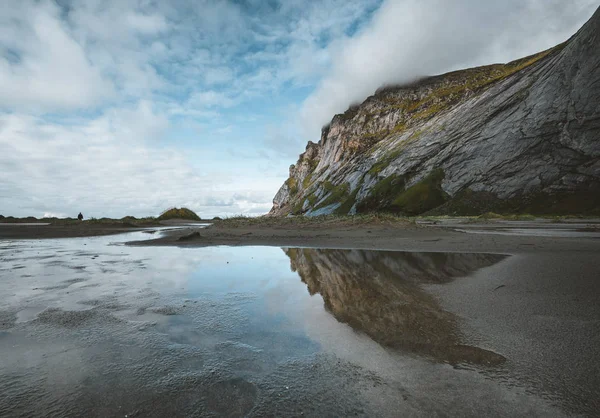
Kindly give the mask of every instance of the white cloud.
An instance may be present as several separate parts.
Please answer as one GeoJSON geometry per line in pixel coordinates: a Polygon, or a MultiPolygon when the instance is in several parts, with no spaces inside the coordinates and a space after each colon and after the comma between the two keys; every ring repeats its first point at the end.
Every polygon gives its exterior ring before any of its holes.
{"type": "Polygon", "coordinates": [[[311,139],[318,138],[320,128],[331,120],[334,114],[345,111],[350,104],[363,100],[384,84],[409,82],[421,76],[433,75],[456,69],[514,59],[549,48],[563,41],[578,29],[597,7],[597,2],[590,0],[576,0],[568,2],[561,0],[507,0],[500,2],[473,0],[386,0],[368,25],[354,37],[339,40],[330,45],[331,69],[321,81],[315,92],[306,100],[300,117],[302,126],[307,127],[306,133],[311,139]]]}
{"type": "Polygon", "coordinates": [[[229,134],[229,133],[233,132],[233,127],[232,125],[229,125],[222,127],[215,130],[215,133],[217,136],[229,134]]]}
{"type": "Polygon", "coordinates": [[[157,15],[148,15],[137,13],[133,13],[129,12],[125,17],[126,23],[127,21],[129,27],[133,30],[145,34],[155,34],[167,30],[167,24],[163,16],[157,15]]]}
{"type": "Polygon", "coordinates": [[[64,218],[68,217],[68,215],[63,213],[57,213],[45,212],[42,217],[43,218],[64,218]]]}
{"type": "Polygon", "coordinates": [[[537,0],[493,2],[474,0],[385,0],[381,9],[371,16],[382,0],[262,1],[179,0],[168,2],[141,0],[0,0],[0,150],[0,196],[4,210],[16,214],[70,213],[84,209],[86,216],[148,215],[174,205],[186,205],[206,215],[265,212],[287,172],[286,167],[303,150],[298,127],[309,127],[311,141],[319,138],[318,128],[353,101],[362,99],[382,84],[465,65],[521,56],[561,41],[576,30],[595,5],[592,0],[575,0],[569,4],[556,0],[537,0]],[[318,81],[318,88],[304,104],[301,121],[296,125],[299,102],[318,81]]]}
{"type": "Polygon", "coordinates": [[[196,108],[215,108],[213,107],[227,108],[232,106],[236,104],[236,100],[224,93],[211,90],[205,91],[197,92],[191,95],[187,102],[187,107],[196,108]]]}
{"type": "Polygon", "coordinates": [[[85,48],[86,56],[93,66],[115,85],[121,100],[131,97],[142,97],[149,98],[153,92],[168,88],[169,82],[158,73],[154,64],[165,59],[169,53],[168,47],[159,41],[159,37],[166,36],[171,28],[165,16],[145,2],[130,0],[114,1],[83,0],[70,3],[66,10],[65,21],[71,29],[72,37],[85,48]]]}
{"type": "Polygon", "coordinates": [[[234,77],[234,72],[230,68],[223,66],[219,67],[206,68],[202,71],[203,75],[204,81],[207,85],[211,85],[222,84],[232,80],[234,77]]]}
{"type": "Polygon", "coordinates": [[[0,109],[23,109],[35,111],[69,109],[94,106],[113,94],[112,85],[103,78],[98,70],[90,64],[81,45],[74,41],[64,23],[59,18],[59,8],[52,3],[44,2],[33,8],[31,1],[15,2],[10,6],[3,6],[0,18],[0,52],[5,51],[0,57],[0,109]]]}
{"type": "Polygon", "coordinates": [[[364,11],[380,0],[333,0],[311,5],[294,0],[272,7],[263,2],[248,4],[214,0],[165,2],[151,2],[144,0],[26,0],[0,4],[0,144],[4,152],[0,156],[2,210],[17,214],[69,213],[83,209],[88,216],[148,215],[172,205],[186,205],[209,214],[266,212],[286,173],[275,169],[278,163],[261,149],[261,138],[228,136],[241,124],[254,124],[266,116],[253,107],[259,117],[234,110],[243,103],[277,95],[282,85],[317,76],[327,64],[328,53],[324,46],[364,16],[364,11]],[[231,148],[254,157],[229,164],[225,160],[232,158],[224,144],[222,152],[204,149],[200,156],[190,137],[197,134],[201,144],[231,142],[231,148]],[[255,51],[273,51],[263,62],[245,60],[255,51]],[[211,153],[212,161],[202,156],[211,153]],[[178,130],[181,138],[172,134],[178,130]]]}
{"type": "Polygon", "coordinates": [[[3,183],[0,192],[4,214],[31,215],[40,216],[51,213],[76,214],[81,210],[88,216],[109,216],[120,217],[130,214],[137,216],[157,214],[164,209],[175,205],[187,206],[206,216],[243,213],[253,213],[258,207],[268,211],[273,190],[282,179],[250,174],[235,182],[238,173],[225,167],[224,174],[215,169],[201,176],[182,152],[160,146],[156,140],[168,126],[167,120],[153,111],[149,103],[141,102],[132,108],[110,110],[94,120],[73,121],[67,126],[47,122],[37,117],[18,114],[0,115],[0,164],[3,174],[3,183]],[[256,193],[253,199],[240,195],[240,191],[252,192],[256,193]],[[226,205],[214,205],[215,201],[227,201],[226,205]]]}
{"type": "Polygon", "coordinates": [[[285,157],[283,158],[297,159],[298,155],[303,151],[305,146],[294,131],[285,127],[293,126],[289,124],[283,124],[279,125],[270,125],[266,127],[262,147],[263,152],[265,152],[267,158],[273,158],[273,157],[266,152],[269,152],[274,155],[274,158],[278,158],[285,157]]]}

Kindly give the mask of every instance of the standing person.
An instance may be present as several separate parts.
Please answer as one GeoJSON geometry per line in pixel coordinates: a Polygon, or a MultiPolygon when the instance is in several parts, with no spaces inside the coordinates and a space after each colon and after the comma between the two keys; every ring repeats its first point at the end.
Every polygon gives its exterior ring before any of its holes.
{"type": "Polygon", "coordinates": [[[78,219],[78,220],[82,221],[83,220],[83,216],[81,212],[80,212],[77,217],[78,219]]]}

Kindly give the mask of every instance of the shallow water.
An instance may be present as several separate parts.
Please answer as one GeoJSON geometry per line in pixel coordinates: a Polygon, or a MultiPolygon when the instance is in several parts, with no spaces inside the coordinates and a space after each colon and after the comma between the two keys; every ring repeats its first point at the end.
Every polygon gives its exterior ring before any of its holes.
{"type": "Polygon", "coordinates": [[[437,300],[425,291],[423,285],[442,285],[502,261],[506,256],[489,254],[415,253],[351,250],[294,249],[267,247],[219,247],[186,249],[171,247],[127,247],[119,243],[149,237],[145,234],[135,233],[120,236],[34,241],[0,241],[0,416],[241,416],[245,415],[372,416],[472,414],[513,415],[533,411],[557,414],[546,402],[522,390],[490,380],[486,370],[501,370],[506,359],[499,353],[469,344],[461,334],[459,318],[441,308],[437,300]]]}
{"type": "Polygon", "coordinates": [[[5,226],[9,227],[22,226],[47,226],[51,224],[49,223],[42,223],[38,222],[34,223],[12,223],[8,222],[4,223],[5,222],[0,222],[0,227],[5,226]]]}
{"type": "Polygon", "coordinates": [[[484,229],[456,229],[456,231],[473,234],[486,234],[499,235],[520,236],[543,237],[570,238],[591,238],[600,239],[600,229],[596,229],[581,227],[583,228],[522,228],[484,229]]]}

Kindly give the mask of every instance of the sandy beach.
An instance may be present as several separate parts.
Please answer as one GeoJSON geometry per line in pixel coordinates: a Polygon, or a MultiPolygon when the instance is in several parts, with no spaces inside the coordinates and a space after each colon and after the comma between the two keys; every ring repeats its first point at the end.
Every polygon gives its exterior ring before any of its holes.
{"type": "Polygon", "coordinates": [[[145,226],[139,226],[122,222],[111,222],[105,223],[85,222],[52,223],[41,220],[36,222],[18,223],[0,222],[0,239],[51,239],[66,238],[89,237],[113,235],[142,230],[154,227],[161,228],[170,226],[177,227],[193,224],[195,222],[174,220],[166,221],[157,221],[145,226]]]}
{"type": "Polygon", "coordinates": [[[153,239],[127,243],[131,245],[197,247],[221,245],[234,246],[253,245],[328,248],[370,249],[407,251],[470,252],[485,252],[513,254],[554,251],[559,252],[600,251],[600,223],[595,220],[558,223],[538,221],[466,222],[462,219],[420,223],[398,222],[354,222],[350,219],[334,220],[326,222],[307,222],[299,224],[278,220],[256,223],[251,221],[215,223],[207,228],[183,227],[163,232],[153,239]]]}
{"type": "Polygon", "coordinates": [[[158,416],[354,415],[359,416],[593,416],[600,407],[598,363],[600,340],[600,234],[596,221],[571,221],[559,223],[452,220],[409,222],[357,222],[350,219],[330,219],[323,222],[280,220],[216,222],[209,227],[180,222],[145,228],[24,225],[0,226],[0,289],[6,297],[0,304],[0,389],[6,398],[0,402],[0,415],[56,416],[77,416],[93,410],[101,416],[127,415],[158,416]]]}

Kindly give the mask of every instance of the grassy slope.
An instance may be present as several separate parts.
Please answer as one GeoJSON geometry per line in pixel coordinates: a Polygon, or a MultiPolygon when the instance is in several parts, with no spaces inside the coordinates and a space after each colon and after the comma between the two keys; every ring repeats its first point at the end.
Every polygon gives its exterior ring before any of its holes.
{"type": "Polygon", "coordinates": [[[161,221],[174,219],[191,220],[200,221],[201,219],[196,213],[187,208],[172,208],[163,212],[157,219],[157,220],[161,221]]]}

